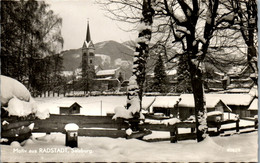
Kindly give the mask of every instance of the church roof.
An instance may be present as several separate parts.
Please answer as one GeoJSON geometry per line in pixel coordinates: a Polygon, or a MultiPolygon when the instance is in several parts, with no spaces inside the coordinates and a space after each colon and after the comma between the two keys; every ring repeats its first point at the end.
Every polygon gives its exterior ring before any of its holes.
{"type": "Polygon", "coordinates": [[[90,30],[89,23],[88,21],[87,26],[86,39],[83,44],[83,48],[91,48],[89,47],[94,48],[94,45],[91,39],[90,30]]]}
{"type": "Polygon", "coordinates": [[[114,69],[102,70],[99,70],[96,74],[97,76],[110,75],[114,75],[119,68],[114,69]]]}
{"type": "Polygon", "coordinates": [[[90,48],[90,47],[94,48],[94,43],[93,45],[92,41],[86,42],[88,41],[84,41],[83,48],[90,48]]]}
{"type": "Polygon", "coordinates": [[[89,26],[89,22],[88,21],[87,27],[86,40],[87,44],[88,43],[91,41],[90,30],[89,26]]]}

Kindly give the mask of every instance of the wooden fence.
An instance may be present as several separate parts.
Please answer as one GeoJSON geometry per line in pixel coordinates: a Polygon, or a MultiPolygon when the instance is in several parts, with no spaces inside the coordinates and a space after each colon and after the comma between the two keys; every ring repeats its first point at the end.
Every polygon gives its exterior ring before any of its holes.
{"type": "MultiPolygon", "coordinates": [[[[42,132],[46,133],[55,132],[60,132],[64,133],[65,132],[64,128],[66,124],[71,123],[76,123],[79,127],[78,135],[80,136],[109,137],[116,138],[120,137],[127,138],[127,134],[126,134],[125,130],[129,125],[122,119],[112,120],[112,115],[104,116],[95,116],[73,115],[51,115],[50,118],[43,120],[34,120],[35,126],[33,132],[42,132]]],[[[196,135],[195,130],[196,124],[193,122],[180,122],[173,125],[157,124],[150,124],[146,123],[139,125],[139,128],[144,130],[147,129],[154,131],[166,131],[170,132],[170,138],[165,139],[155,139],[150,141],[169,140],[174,143],[180,140],[196,139],[196,135]],[[179,128],[190,128],[190,133],[179,133],[179,128]]],[[[252,132],[258,127],[258,123],[248,126],[239,126],[239,120],[227,120],[229,121],[217,122],[208,122],[208,128],[217,128],[217,131],[211,131],[207,133],[211,136],[215,136],[226,131],[235,130],[238,132],[242,129],[249,128],[253,128],[252,132]],[[236,123],[236,127],[226,128],[221,128],[222,125],[231,123],[236,123]]],[[[147,116],[148,119],[152,117],[147,116]]]]}
{"type": "Polygon", "coordinates": [[[94,136],[101,137],[103,136],[115,138],[120,137],[125,137],[125,131],[120,129],[125,129],[129,125],[122,120],[124,119],[112,120],[112,116],[95,116],[73,115],[53,115],[52,113],[48,119],[42,120],[34,120],[35,126],[33,132],[44,132],[48,133],[53,132],[60,132],[64,133],[65,132],[64,128],[66,124],[71,123],[76,123],[79,127],[80,128],[78,132],[79,136],[94,136]]]}

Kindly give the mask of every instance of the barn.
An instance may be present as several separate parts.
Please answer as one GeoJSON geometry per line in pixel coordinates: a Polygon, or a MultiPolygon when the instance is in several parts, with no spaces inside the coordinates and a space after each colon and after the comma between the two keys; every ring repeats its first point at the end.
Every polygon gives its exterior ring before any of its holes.
{"type": "MultiPolygon", "coordinates": [[[[174,110],[176,110],[173,115],[174,117],[178,117],[182,120],[184,120],[188,118],[192,115],[195,115],[195,106],[193,94],[183,94],[180,96],[181,100],[174,110]],[[176,113],[179,114],[179,115],[176,115],[176,113]]],[[[220,98],[216,97],[208,97],[206,94],[206,104],[207,112],[209,112],[216,111],[224,113],[225,112],[232,112],[231,108],[226,105],[220,98]]]]}
{"type": "Polygon", "coordinates": [[[66,115],[75,114],[80,114],[80,110],[81,106],[76,102],[71,105],[72,106],[66,107],[59,107],[60,109],[60,114],[66,115]]]}
{"type": "Polygon", "coordinates": [[[254,96],[250,94],[244,94],[236,93],[234,94],[208,94],[206,95],[206,99],[209,98],[213,98],[213,97],[221,99],[226,105],[232,109],[232,113],[239,114],[240,117],[249,117],[250,115],[250,111],[248,109],[254,98],[254,96]]]}

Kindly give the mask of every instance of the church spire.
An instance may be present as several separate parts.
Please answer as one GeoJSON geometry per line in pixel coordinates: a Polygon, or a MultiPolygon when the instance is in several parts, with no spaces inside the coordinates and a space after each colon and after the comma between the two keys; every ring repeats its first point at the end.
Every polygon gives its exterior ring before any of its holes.
{"type": "Polygon", "coordinates": [[[87,43],[91,41],[90,31],[89,24],[89,19],[87,22],[87,28],[86,41],[87,43]]]}

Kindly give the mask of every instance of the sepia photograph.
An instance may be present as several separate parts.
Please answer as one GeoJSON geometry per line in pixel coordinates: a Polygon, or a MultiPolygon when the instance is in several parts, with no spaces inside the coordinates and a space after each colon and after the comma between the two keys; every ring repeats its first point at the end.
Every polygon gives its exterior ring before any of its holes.
{"type": "Polygon", "coordinates": [[[258,15],[257,0],[1,0],[1,77],[0,81],[1,117],[0,162],[6,162],[258,162],[258,15]]]}

